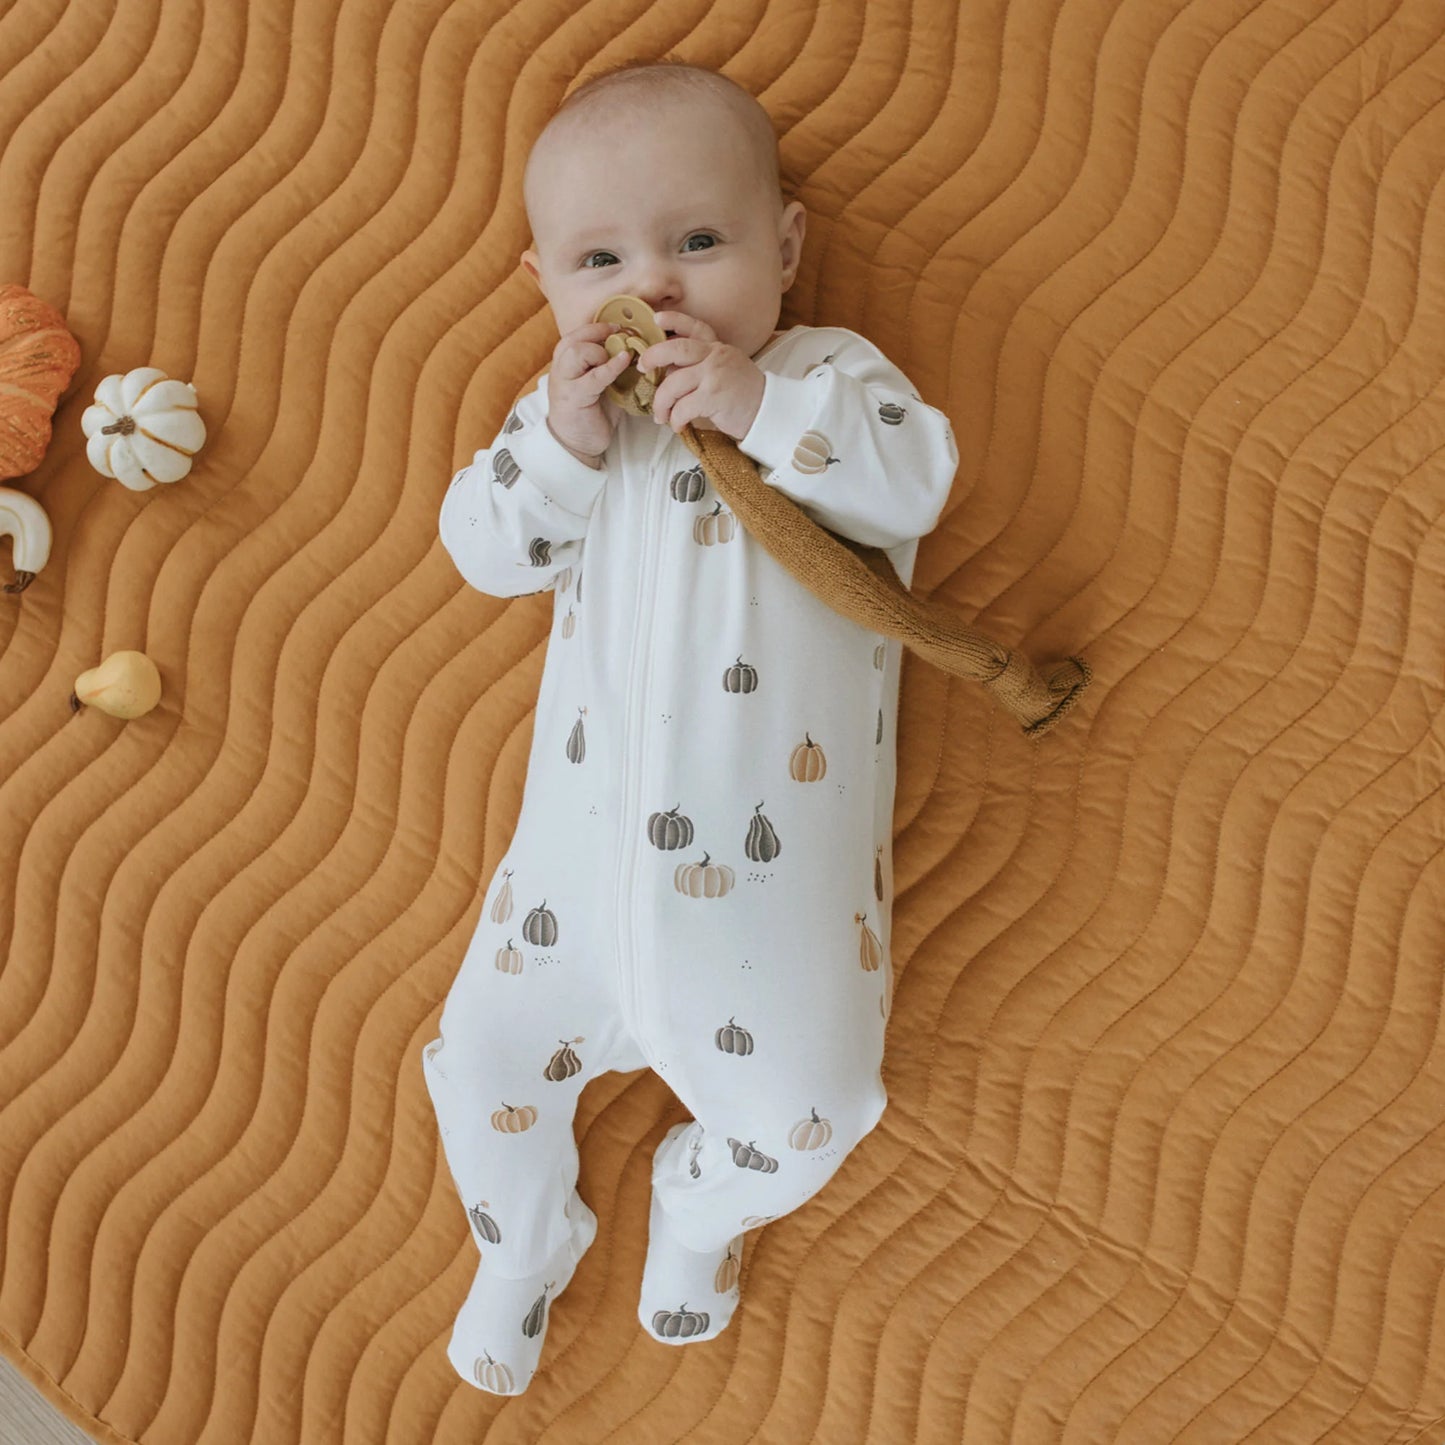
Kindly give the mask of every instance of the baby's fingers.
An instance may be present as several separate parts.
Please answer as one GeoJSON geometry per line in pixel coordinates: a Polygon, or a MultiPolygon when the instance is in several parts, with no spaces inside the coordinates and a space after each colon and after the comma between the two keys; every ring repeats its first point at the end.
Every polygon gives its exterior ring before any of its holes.
{"type": "Polygon", "coordinates": [[[616,328],[612,323],[598,322],[579,327],[563,336],[558,342],[553,353],[554,365],[567,364],[577,376],[595,364],[597,356],[604,353],[603,342],[616,328]]]}
{"type": "Polygon", "coordinates": [[[559,377],[571,380],[585,379],[590,381],[596,373],[608,365],[612,359],[599,343],[594,342],[581,345],[574,345],[559,351],[554,360],[552,371],[559,377]]]}
{"type": "Polygon", "coordinates": [[[632,354],[627,349],[611,357],[594,369],[593,377],[605,386],[611,384],[626,368],[632,354]]]}
{"type": "Polygon", "coordinates": [[[559,345],[564,345],[573,342],[595,342],[620,329],[618,324],[604,321],[588,323],[576,328],[560,340],[559,345]]]}

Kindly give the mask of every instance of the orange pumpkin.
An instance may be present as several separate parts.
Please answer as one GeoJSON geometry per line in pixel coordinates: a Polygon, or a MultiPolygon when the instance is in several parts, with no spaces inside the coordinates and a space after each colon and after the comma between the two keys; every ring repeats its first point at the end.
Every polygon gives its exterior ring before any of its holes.
{"type": "Polygon", "coordinates": [[[716,898],[724,896],[731,891],[735,881],[735,871],[726,864],[710,864],[710,854],[705,853],[701,864],[680,863],[675,870],[675,890],[691,898],[716,898]]]}
{"type": "Polygon", "coordinates": [[[740,1275],[740,1258],[741,1236],[730,1243],[726,1257],[719,1265],[714,1277],[714,1289],[717,1294],[725,1294],[737,1288],[740,1275]]]}
{"type": "Polygon", "coordinates": [[[494,1360],[489,1353],[484,1351],[485,1361],[479,1356],[474,1362],[474,1378],[488,1391],[499,1394],[512,1394],[515,1386],[515,1378],[509,1367],[504,1363],[494,1360]]]}
{"type": "Polygon", "coordinates": [[[832,456],[828,439],[819,432],[809,430],[800,438],[793,455],[792,464],[797,471],[803,474],[814,474],[824,472],[827,466],[839,462],[838,458],[832,456]]]}
{"type": "Polygon", "coordinates": [[[694,522],[694,540],[701,545],[709,546],[728,543],[735,536],[736,522],[732,513],[723,511],[721,502],[716,502],[713,512],[697,517],[694,522]]]}
{"type": "Polygon", "coordinates": [[[493,922],[505,922],[510,918],[513,904],[512,892],[509,880],[513,870],[505,870],[503,877],[503,885],[493,904],[490,915],[493,922]]]}
{"type": "Polygon", "coordinates": [[[18,478],[37,468],[51,439],[52,417],[60,396],[69,384],[81,360],[80,347],[60,313],[18,283],[0,284],[0,479],[18,478]]]}
{"type": "Polygon", "coordinates": [[[796,1150],[808,1151],[823,1147],[831,1140],[833,1133],[831,1121],[818,1116],[815,1107],[810,1106],[810,1117],[795,1124],[789,1133],[789,1145],[796,1150]]]}
{"type": "Polygon", "coordinates": [[[880,966],[882,952],[880,940],[866,924],[866,914],[855,913],[855,923],[861,924],[860,951],[860,964],[864,971],[877,971],[880,966]]]}
{"type": "Polygon", "coordinates": [[[510,1133],[524,1132],[534,1125],[538,1116],[538,1112],[534,1105],[526,1105],[515,1107],[508,1105],[503,1100],[503,1108],[492,1113],[491,1120],[492,1127],[499,1132],[510,1133]]]}
{"type": "Polygon", "coordinates": [[[796,781],[807,782],[821,780],[826,772],[826,757],[820,746],[812,740],[810,734],[805,731],[805,741],[797,745],[790,757],[790,774],[796,781]]]}

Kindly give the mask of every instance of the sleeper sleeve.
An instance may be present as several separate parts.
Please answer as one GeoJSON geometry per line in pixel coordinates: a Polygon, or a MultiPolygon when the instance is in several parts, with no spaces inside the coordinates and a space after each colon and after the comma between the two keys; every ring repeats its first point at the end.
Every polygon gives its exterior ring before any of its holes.
{"type": "Polygon", "coordinates": [[[885,549],[928,534],[936,525],[949,494],[958,463],[958,451],[946,414],[920,401],[908,379],[865,337],[843,328],[828,328],[817,342],[829,348],[827,356],[800,378],[764,371],[765,389],[756,418],[738,444],[742,451],[769,471],[764,480],[800,505],[818,523],[840,535],[885,549]]]}
{"type": "Polygon", "coordinates": [[[542,374],[536,387],[517,402],[497,437],[452,478],[443,497],[438,523],[441,540],[463,578],[473,587],[496,597],[513,597],[546,590],[560,572],[577,561],[593,508],[608,477],[605,453],[600,471],[591,467],[567,451],[547,427],[547,374],[542,374]]]}

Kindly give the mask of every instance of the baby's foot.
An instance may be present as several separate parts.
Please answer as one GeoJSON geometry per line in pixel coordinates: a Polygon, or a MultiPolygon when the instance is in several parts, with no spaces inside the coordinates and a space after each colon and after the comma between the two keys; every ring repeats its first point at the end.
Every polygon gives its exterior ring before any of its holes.
{"type": "Polygon", "coordinates": [[[537,1369],[554,1300],[565,1289],[597,1230],[596,1216],[575,1196],[568,1209],[575,1222],[573,1236],[546,1269],[514,1280],[498,1276],[481,1263],[455,1322],[447,1353],[454,1368],[463,1379],[487,1392],[504,1395],[520,1394],[528,1387],[537,1369]]]}
{"type": "MultiPolygon", "coordinates": [[[[738,1301],[743,1238],[741,1233],[720,1250],[699,1253],[686,1248],[673,1236],[655,1191],[650,1209],[648,1246],[637,1316],[652,1338],[676,1346],[715,1338],[730,1322],[738,1301]]],[[[664,1144],[688,1126],[681,1124],[668,1131],[664,1144]]]]}

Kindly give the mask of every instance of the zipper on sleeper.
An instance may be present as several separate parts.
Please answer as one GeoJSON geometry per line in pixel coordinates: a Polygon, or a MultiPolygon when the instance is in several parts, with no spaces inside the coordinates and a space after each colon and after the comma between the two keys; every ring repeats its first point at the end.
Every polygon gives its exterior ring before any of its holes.
{"type": "MultiPolygon", "coordinates": [[[[652,605],[655,586],[654,562],[657,549],[652,543],[653,498],[649,496],[644,500],[643,565],[638,591],[627,677],[627,702],[624,721],[626,742],[622,783],[622,828],[619,850],[616,903],[616,947],[619,997],[624,1017],[645,1053],[651,1052],[637,1022],[636,933],[632,902],[640,809],[634,819],[634,798],[640,782],[647,686],[651,668],[651,635],[655,610],[652,605]],[[633,755],[634,744],[638,753],[638,765],[634,768],[633,755]],[[640,699],[635,713],[633,705],[635,694],[640,699]],[[640,678],[636,663],[641,655],[640,678]]],[[[666,487],[657,488],[653,468],[649,466],[647,487],[659,491],[665,508],[666,487]]]]}

